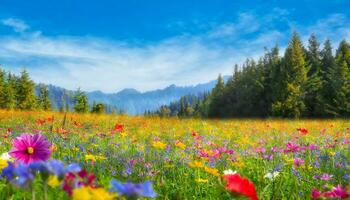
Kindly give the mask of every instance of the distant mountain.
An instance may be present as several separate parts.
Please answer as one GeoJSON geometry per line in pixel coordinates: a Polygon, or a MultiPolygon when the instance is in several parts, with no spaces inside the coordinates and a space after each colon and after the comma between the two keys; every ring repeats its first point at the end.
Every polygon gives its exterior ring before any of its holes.
{"type": "MultiPolygon", "coordinates": [[[[210,91],[216,85],[216,79],[207,83],[195,85],[196,86],[181,86],[171,85],[165,88],[152,91],[144,92],[140,92],[134,89],[130,88],[124,89],[116,93],[105,93],[98,91],[88,92],[87,94],[90,105],[94,102],[100,102],[114,106],[121,110],[122,110],[131,115],[142,114],[147,110],[155,110],[162,105],[167,105],[171,102],[178,100],[183,96],[192,94],[195,95],[210,91]]],[[[72,106],[72,99],[74,92],[66,89],[50,85],[49,84],[50,97],[53,103],[54,108],[58,109],[62,107],[62,98],[67,102],[71,108],[72,106]]],[[[224,80],[228,80],[230,76],[224,76],[224,80]]]]}

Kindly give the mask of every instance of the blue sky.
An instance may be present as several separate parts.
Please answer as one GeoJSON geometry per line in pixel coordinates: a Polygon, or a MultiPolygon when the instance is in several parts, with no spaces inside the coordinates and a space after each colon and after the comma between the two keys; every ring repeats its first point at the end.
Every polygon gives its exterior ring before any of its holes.
{"type": "Polygon", "coordinates": [[[321,41],[329,37],[335,44],[342,39],[350,39],[350,0],[340,0],[271,1],[263,0],[179,0],[175,1],[153,0],[104,1],[80,0],[64,0],[56,1],[38,0],[34,1],[22,0],[0,0],[0,65],[16,74],[25,66],[35,81],[54,84],[70,89],[81,88],[88,91],[97,90],[108,92],[115,92],[124,88],[135,88],[141,91],[163,88],[170,84],[183,85],[191,85],[215,79],[219,73],[231,74],[235,63],[241,64],[247,57],[257,58],[262,55],[264,46],[270,48],[277,43],[284,48],[292,31],[297,29],[304,42],[313,31],[321,41]]]}

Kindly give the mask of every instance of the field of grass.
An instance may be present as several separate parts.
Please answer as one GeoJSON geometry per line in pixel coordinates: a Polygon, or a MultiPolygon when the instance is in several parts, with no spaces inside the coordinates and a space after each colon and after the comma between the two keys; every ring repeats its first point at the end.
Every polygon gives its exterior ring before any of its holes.
{"type": "MultiPolygon", "coordinates": [[[[231,169],[249,180],[254,184],[259,199],[312,199],[311,191],[325,193],[324,197],[337,186],[341,186],[344,193],[349,186],[350,162],[350,121],[344,120],[228,120],[168,119],[105,115],[87,115],[39,112],[0,111],[0,154],[11,151],[12,140],[23,133],[40,133],[46,135],[53,145],[51,159],[60,160],[66,164],[76,163],[96,176],[95,185],[109,190],[111,180],[139,183],[152,180],[154,190],[157,194],[157,199],[245,199],[225,189],[226,183],[222,178],[224,170],[231,169]]],[[[47,187],[44,179],[39,176],[28,185],[19,187],[7,181],[4,177],[0,178],[0,199],[31,199],[34,192],[37,199],[69,199],[67,193],[61,188],[62,180],[58,180],[59,184],[51,184],[47,187]]],[[[127,198],[119,194],[118,198],[127,198]]]]}

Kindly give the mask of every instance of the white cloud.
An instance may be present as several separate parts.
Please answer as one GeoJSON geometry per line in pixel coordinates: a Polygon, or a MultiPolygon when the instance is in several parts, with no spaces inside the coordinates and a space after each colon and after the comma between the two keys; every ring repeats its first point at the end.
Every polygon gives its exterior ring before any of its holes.
{"type": "MultiPolygon", "coordinates": [[[[113,41],[90,37],[75,37],[65,36],[49,37],[39,32],[27,32],[19,36],[8,36],[0,38],[0,63],[4,65],[6,69],[16,72],[20,70],[22,66],[26,66],[35,81],[49,83],[71,89],[81,88],[88,91],[97,90],[108,92],[115,92],[124,88],[135,88],[142,91],[151,90],[165,87],[171,84],[182,85],[191,85],[215,79],[219,73],[226,74],[232,74],[234,64],[243,62],[247,57],[256,58],[262,55],[264,47],[271,47],[278,43],[284,45],[290,35],[290,31],[286,30],[280,31],[273,25],[276,20],[290,23],[286,17],[290,13],[280,9],[273,9],[272,14],[259,18],[252,13],[241,13],[235,22],[229,22],[215,26],[205,34],[197,35],[182,35],[164,40],[157,43],[140,46],[136,46],[119,41],[113,41]]],[[[349,37],[350,32],[347,28],[350,22],[342,15],[333,15],[323,19],[308,27],[298,27],[303,36],[309,35],[310,29],[334,37],[338,34],[349,37]],[[330,24],[338,23],[336,30],[330,24]]]]}
{"type": "Polygon", "coordinates": [[[29,27],[25,22],[19,19],[11,18],[6,18],[8,19],[4,19],[1,21],[3,25],[9,26],[9,27],[13,28],[14,31],[20,33],[25,31],[30,28],[29,27]]]}

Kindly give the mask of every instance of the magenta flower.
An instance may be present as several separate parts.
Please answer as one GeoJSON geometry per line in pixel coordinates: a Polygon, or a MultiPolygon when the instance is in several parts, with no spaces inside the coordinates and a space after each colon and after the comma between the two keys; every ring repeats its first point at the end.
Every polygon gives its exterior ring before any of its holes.
{"type": "Polygon", "coordinates": [[[49,159],[51,155],[50,146],[51,148],[51,143],[47,140],[46,136],[39,134],[32,135],[28,134],[22,134],[14,139],[12,142],[12,146],[13,146],[10,152],[9,153],[11,157],[15,158],[15,160],[22,163],[27,164],[38,161],[44,161],[49,159]]]}
{"type": "Polygon", "coordinates": [[[312,189],[311,193],[312,199],[317,199],[321,197],[322,195],[320,191],[316,189],[312,189]]]}
{"type": "Polygon", "coordinates": [[[303,165],[304,164],[304,160],[303,160],[300,158],[295,158],[294,161],[294,165],[298,167],[299,166],[303,165]]]}

